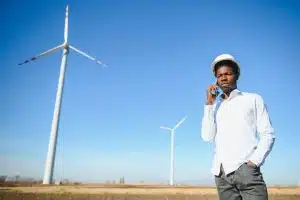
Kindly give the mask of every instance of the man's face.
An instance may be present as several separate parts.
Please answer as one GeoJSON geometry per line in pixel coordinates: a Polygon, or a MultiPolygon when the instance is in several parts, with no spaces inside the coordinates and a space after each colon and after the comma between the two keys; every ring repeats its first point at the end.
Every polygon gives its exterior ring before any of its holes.
{"type": "Polygon", "coordinates": [[[231,66],[223,65],[219,67],[216,72],[216,76],[219,87],[223,90],[224,93],[231,91],[236,88],[236,76],[233,71],[231,66]]]}

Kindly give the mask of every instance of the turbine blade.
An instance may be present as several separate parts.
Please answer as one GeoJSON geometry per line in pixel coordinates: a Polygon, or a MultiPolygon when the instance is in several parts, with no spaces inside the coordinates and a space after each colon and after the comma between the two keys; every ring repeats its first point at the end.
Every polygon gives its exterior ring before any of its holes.
{"type": "Polygon", "coordinates": [[[64,36],[64,42],[67,43],[68,43],[68,14],[69,8],[67,7],[69,7],[67,4],[66,10],[65,21],[64,36]]]}
{"type": "Polygon", "coordinates": [[[169,130],[173,130],[171,128],[163,126],[160,126],[161,129],[169,130]]]}
{"type": "Polygon", "coordinates": [[[183,118],[175,125],[174,130],[176,129],[186,120],[187,116],[183,118]]]}
{"type": "Polygon", "coordinates": [[[22,65],[27,63],[31,61],[33,61],[43,56],[46,56],[47,55],[55,52],[61,48],[63,48],[63,45],[58,45],[60,46],[55,47],[44,52],[36,56],[30,58],[21,63],[17,64],[20,65],[22,65]]]}
{"type": "Polygon", "coordinates": [[[107,67],[107,65],[102,62],[97,60],[94,58],[83,52],[78,49],[77,49],[74,47],[70,45],[69,47],[76,52],[94,61],[98,64],[103,65],[103,67],[107,67]]]}

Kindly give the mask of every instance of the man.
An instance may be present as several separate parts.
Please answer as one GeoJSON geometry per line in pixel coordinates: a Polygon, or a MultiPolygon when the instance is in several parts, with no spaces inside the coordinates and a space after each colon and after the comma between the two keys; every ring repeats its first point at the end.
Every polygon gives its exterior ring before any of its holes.
{"type": "Polygon", "coordinates": [[[262,97],[255,93],[242,92],[237,87],[237,81],[240,75],[240,66],[233,56],[229,54],[223,54],[216,57],[212,64],[212,69],[217,82],[209,86],[206,92],[207,97],[202,121],[201,136],[204,141],[213,142],[215,147],[212,172],[215,177],[219,200],[268,200],[268,195],[267,188],[260,169],[271,150],[275,140],[274,131],[268,113],[267,108],[262,97]],[[217,88],[221,89],[222,93],[215,95],[217,88]],[[257,133],[259,136],[259,142],[257,142],[257,133]]]}

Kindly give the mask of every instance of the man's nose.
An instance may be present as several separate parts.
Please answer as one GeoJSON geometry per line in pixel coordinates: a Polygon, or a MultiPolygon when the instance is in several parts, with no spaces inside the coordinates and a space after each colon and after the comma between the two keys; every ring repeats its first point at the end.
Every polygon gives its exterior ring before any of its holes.
{"type": "Polygon", "coordinates": [[[222,81],[227,81],[227,76],[223,75],[222,77],[221,75],[221,81],[224,82],[222,81]]]}

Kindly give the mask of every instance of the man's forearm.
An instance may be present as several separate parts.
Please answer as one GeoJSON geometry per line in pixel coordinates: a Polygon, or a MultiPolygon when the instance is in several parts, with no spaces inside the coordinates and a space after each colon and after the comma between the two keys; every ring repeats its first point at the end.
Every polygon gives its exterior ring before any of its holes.
{"type": "Polygon", "coordinates": [[[266,158],[271,151],[275,141],[275,138],[274,133],[267,133],[269,134],[264,134],[260,137],[260,141],[258,144],[256,149],[253,154],[250,158],[249,160],[253,162],[255,165],[259,167],[260,166],[263,164],[266,158]]]}
{"type": "Polygon", "coordinates": [[[204,115],[202,121],[201,132],[201,136],[204,141],[211,141],[214,139],[216,132],[216,126],[214,118],[213,110],[213,106],[211,105],[205,105],[204,110],[204,115]]]}

